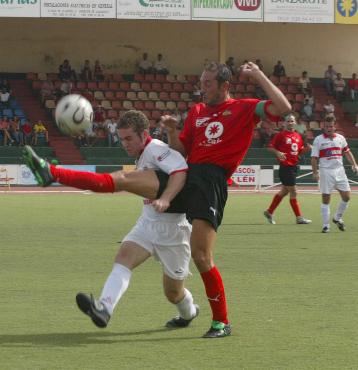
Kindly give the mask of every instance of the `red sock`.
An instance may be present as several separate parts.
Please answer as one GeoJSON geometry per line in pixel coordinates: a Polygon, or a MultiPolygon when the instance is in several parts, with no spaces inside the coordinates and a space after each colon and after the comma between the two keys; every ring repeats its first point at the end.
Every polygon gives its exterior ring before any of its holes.
{"type": "Polygon", "coordinates": [[[294,199],[290,199],[290,204],[293,210],[295,215],[297,216],[295,217],[300,217],[302,215],[301,212],[299,204],[296,198],[292,198],[294,199]]]}
{"type": "Polygon", "coordinates": [[[211,270],[201,273],[201,276],[204,283],[207,296],[209,302],[211,307],[212,313],[212,319],[216,321],[222,322],[226,324],[228,323],[227,313],[227,309],[225,293],[223,282],[220,273],[215,265],[211,270]]]}
{"type": "Polygon", "coordinates": [[[283,198],[278,194],[277,193],[274,197],[270,206],[268,209],[268,212],[272,215],[275,210],[278,206],[283,198]]]}
{"type": "Polygon", "coordinates": [[[112,176],[106,173],[101,174],[97,173],[78,171],[57,167],[53,165],[50,165],[51,174],[52,174],[56,182],[73,187],[85,190],[90,190],[96,192],[106,193],[111,192],[112,194],[115,190],[115,187],[112,176]]]}

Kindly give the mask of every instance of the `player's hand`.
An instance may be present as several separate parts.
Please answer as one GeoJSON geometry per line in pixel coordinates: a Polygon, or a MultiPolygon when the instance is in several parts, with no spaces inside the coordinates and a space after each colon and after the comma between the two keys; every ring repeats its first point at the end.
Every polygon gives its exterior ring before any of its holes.
{"type": "Polygon", "coordinates": [[[358,165],[356,165],[354,166],[353,164],[352,169],[355,174],[358,174],[358,165]]]}
{"type": "Polygon", "coordinates": [[[277,155],[278,159],[282,161],[286,160],[286,154],[282,152],[280,152],[278,151],[276,155],[277,155]]]}
{"type": "Polygon", "coordinates": [[[319,180],[319,173],[313,173],[312,177],[313,177],[314,180],[318,182],[319,180]]]}
{"type": "Polygon", "coordinates": [[[152,205],[157,212],[162,213],[166,211],[169,207],[170,206],[170,202],[168,200],[159,198],[161,199],[157,199],[152,202],[152,205]]]}
{"type": "Polygon", "coordinates": [[[167,130],[169,132],[167,133],[173,132],[175,131],[178,123],[176,119],[172,116],[168,115],[162,115],[160,123],[161,123],[161,127],[167,130]]]}
{"type": "Polygon", "coordinates": [[[260,72],[260,70],[258,66],[252,62],[248,62],[240,66],[240,70],[239,68],[240,74],[242,74],[243,76],[252,77],[256,75],[256,74],[260,72]]]}

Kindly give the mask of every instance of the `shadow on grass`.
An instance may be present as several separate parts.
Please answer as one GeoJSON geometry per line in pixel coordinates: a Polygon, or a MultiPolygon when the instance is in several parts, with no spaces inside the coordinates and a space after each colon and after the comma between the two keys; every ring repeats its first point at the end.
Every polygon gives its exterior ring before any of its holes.
{"type": "Polygon", "coordinates": [[[105,345],[117,343],[165,341],[173,340],[201,339],[196,336],[179,337],[175,335],[176,330],[169,330],[165,328],[140,331],[126,332],[117,333],[113,332],[105,332],[101,331],[81,333],[59,333],[37,334],[24,334],[0,335],[0,347],[34,347],[38,346],[49,347],[65,347],[84,346],[93,344],[100,345],[105,345]],[[168,334],[160,338],[156,337],[153,337],[152,334],[161,333],[166,333],[168,334]],[[141,336],[145,336],[145,338],[140,338],[141,336]]]}

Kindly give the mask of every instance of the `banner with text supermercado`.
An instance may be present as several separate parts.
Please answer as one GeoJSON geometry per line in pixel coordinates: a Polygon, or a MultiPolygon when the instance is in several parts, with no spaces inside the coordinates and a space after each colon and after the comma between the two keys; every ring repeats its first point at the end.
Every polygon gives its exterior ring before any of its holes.
{"type": "Polygon", "coordinates": [[[192,19],[220,21],[222,20],[229,21],[248,21],[263,22],[263,0],[192,0],[192,19]]]}
{"type": "Polygon", "coordinates": [[[184,20],[190,20],[190,0],[117,0],[117,18],[130,19],[161,19],[184,20]]]}
{"type": "Polygon", "coordinates": [[[0,17],[40,17],[40,0],[0,0],[0,17]]]}
{"type": "Polygon", "coordinates": [[[71,18],[116,18],[116,0],[66,0],[56,1],[42,0],[41,5],[41,16],[44,17],[71,18]]]}
{"type": "Polygon", "coordinates": [[[335,15],[336,23],[345,24],[358,24],[358,0],[336,0],[335,7],[335,15]]]}
{"type": "Polygon", "coordinates": [[[334,0],[265,0],[264,5],[264,22],[276,22],[299,23],[334,23],[334,0]]]}

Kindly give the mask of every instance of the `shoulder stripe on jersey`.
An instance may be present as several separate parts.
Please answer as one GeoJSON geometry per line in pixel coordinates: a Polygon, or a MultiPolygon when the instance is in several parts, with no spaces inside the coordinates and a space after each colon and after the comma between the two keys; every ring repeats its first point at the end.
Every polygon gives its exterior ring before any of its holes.
{"type": "Polygon", "coordinates": [[[266,101],[259,101],[256,106],[255,110],[255,114],[261,118],[264,119],[266,118],[265,109],[265,105],[266,101]]]}

